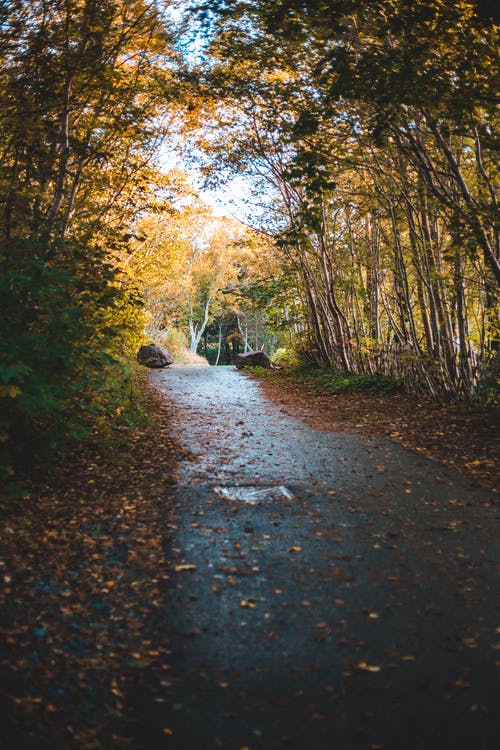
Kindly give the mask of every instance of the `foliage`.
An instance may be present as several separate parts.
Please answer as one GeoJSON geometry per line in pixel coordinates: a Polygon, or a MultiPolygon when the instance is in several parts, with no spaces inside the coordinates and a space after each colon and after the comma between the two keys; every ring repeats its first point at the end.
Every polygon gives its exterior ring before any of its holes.
{"type": "Polygon", "coordinates": [[[182,348],[188,346],[192,356],[182,351],[182,360],[195,362],[197,352],[210,356],[213,364],[232,361],[227,349],[228,344],[258,347],[270,341],[271,313],[262,301],[273,281],[263,278],[263,273],[269,274],[270,266],[262,262],[262,256],[270,254],[263,239],[250,229],[229,218],[216,216],[211,209],[200,201],[178,180],[179,189],[175,200],[156,206],[154,211],[145,212],[137,221],[135,233],[138,239],[134,242],[132,252],[126,262],[127,273],[143,292],[151,332],[166,337],[167,349],[170,336],[178,361],[182,348]],[[186,337],[185,343],[177,342],[179,333],[186,337]]]}
{"type": "Polygon", "coordinates": [[[63,257],[58,264],[49,264],[40,257],[39,246],[30,241],[18,243],[15,249],[16,266],[4,262],[0,285],[4,312],[0,325],[0,373],[2,471],[8,476],[20,463],[28,466],[33,459],[47,460],[66,444],[83,438],[98,424],[111,424],[117,408],[127,412],[127,398],[119,405],[117,383],[123,384],[126,366],[117,359],[123,342],[135,337],[137,313],[133,313],[135,302],[128,292],[114,285],[114,271],[102,259],[94,257],[91,265],[86,257],[83,267],[69,262],[69,249],[65,246],[60,252],[63,257]]]}
{"type": "Polygon", "coordinates": [[[168,54],[168,36],[155,6],[142,0],[90,2],[75,0],[65,2],[32,0],[7,4],[2,14],[0,33],[0,283],[4,317],[0,325],[1,473],[10,476],[19,465],[52,458],[70,442],[77,441],[99,428],[136,418],[133,394],[127,360],[139,342],[145,322],[137,293],[120,268],[130,243],[129,231],[139,206],[149,201],[155,189],[154,158],[163,127],[157,115],[164,106],[173,74],[173,55],[169,63],[160,60],[160,53],[168,54]]]}
{"type": "Polygon", "coordinates": [[[271,359],[272,363],[278,366],[284,366],[288,368],[292,367],[296,367],[300,364],[296,353],[292,350],[288,349],[284,347],[279,347],[274,353],[271,359]]]}
{"type": "Polygon", "coordinates": [[[150,330],[151,338],[153,338],[154,342],[165,348],[177,359],[180,353],[187,349],[187,339],[184,333],[179,329],[172,327],[172,328],[161,330],[150,330]]]}
{"type": "Polygon", "coordinates": [[[191,351],[187,344],[187,339],[184,333],[180,330],[172,327],[167,330],[153,330],[149,329],[148,333],[153,341],[168,350],[172,355],[176,364],[207,364],[207,360],[196,353],[191,351]]]}
{"type": "Polygon", "coordinates": [[[92,426],[92,431],[85,443],[94,445],[106,451],[107,455],[119,457],[124,450],[130,445],[130,431],[143,428],[151,422],[151,414],[144,398],[144,390],[146,383],[145,373],[134,360],[128,359],[116,361],[104,368],[99,383],[99,390],[94,396],[92,404],[93,411],[92,426]]]}
{"type": "Polygon", "coordinates": [[[389,7],[375,1],[303,4],[294,0],[246,2],[203,4],[209,44],[197,72],[205,85],[204,122],[200,122],[199,147],[205,150],[208,171],[235,175],[245,172],[258,185],[266,184],[273,198],[263,227],[275,237],[282,267],[297,298],[298,321],[293,323],[296,342],[313,364],[357,374],[387,374],[402,380],[410,391],[440,398],[477,398],[482,392],[481,380],[498,345],[500,267],[496,187],[498,180],[498,117],[493,82],[496,78],[498,26],[473,3],[420,0],[411,4],[394,0],[389,7]]]}

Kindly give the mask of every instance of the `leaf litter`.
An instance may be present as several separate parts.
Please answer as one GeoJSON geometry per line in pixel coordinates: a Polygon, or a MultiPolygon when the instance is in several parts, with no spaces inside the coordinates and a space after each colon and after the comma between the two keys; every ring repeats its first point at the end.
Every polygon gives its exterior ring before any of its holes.
{"type": "MultiPolygon", "coordinates": [[[[37,479],[28,483],[29,498],[5,502],[0,538],[2,553],[0,563],[0,636],[4,646],[0,654],[1,695],[4,716],[2,729],[4,746],[35,750],[54,748],[93,750],[104,747],[134,747],[130,731],[130,719],[125,710],[125,696],[146,682],[165,685],[164,674],[169,668],[170,648],[155,625],[163,607],[161,586],[173,570],[164,556],[163,508],[166,488],[175,480],[176,458],[183,452],[171,437],[172,413],[158,392],[148,389],[148,397],[155,422],[134,436],[133,449],[124,462],[107,459],[97,451],[90,449],[65,461],[47,480],[37,479]]],[[[177,571],[193,571],[195,566],[187,563],[176,566],[177,571]]]]}

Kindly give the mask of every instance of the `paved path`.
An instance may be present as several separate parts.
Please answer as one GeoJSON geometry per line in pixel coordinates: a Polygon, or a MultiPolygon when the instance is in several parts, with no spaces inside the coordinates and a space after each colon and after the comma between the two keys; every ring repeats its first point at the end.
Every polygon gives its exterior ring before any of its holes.
{"type": "Polygon", "coordinates": [[[172,565],[171,583],[164,593],[163,632],[170,642],[172,664],[164,679],[134,701],[143,721],[137,732],[148,749],[207,750],[214,748],[262,750],[297,748],[304,750],[447,750],[493,750],[499,747],[499,710],[500,618],[498,608],[498,511],[493,494],[469,485],[441,466],[386,440],[314,429],[288,415],[265,399],[255,381],[231,368],[174,367],[153,374],[153,381],[175,405],[177,437],[194,455],[180,466],[180,482],[165,501],[166,554],[172,565]]]}

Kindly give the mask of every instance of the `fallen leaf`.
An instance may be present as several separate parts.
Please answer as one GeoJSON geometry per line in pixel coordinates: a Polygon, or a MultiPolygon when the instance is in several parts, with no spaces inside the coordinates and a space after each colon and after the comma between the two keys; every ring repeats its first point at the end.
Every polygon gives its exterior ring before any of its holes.
{"type": "Polygon", "coordinates": [[[462,677],[460,677],[452,683],[454,687],[456,687],[460,689],[468,689],[472,687],[471,683],[466,680],[462,677]]]}
{"type": "Polygon", "coordinates": [[[463,638],[462,640],[463,644],[469,648],[476,648],[478,647],[478,643],[475,638],[470,637],[468,638],[463,638]]]}
{"type": "Polygon", "coordinates": [[[241,600],[240,605],[241,607],[248,608],[255,608],[256,606],[255,600],[254,600],[250,598],[249,599],[245,599],[241,600]]]}
{"type": "Polygon", "coordinates": [[[371,665],[367,664],[364,660],[357,665],[357,666],[360,670],[369,672],[374,673],[381,671],[381,667],[377,665],[371,665]]]}

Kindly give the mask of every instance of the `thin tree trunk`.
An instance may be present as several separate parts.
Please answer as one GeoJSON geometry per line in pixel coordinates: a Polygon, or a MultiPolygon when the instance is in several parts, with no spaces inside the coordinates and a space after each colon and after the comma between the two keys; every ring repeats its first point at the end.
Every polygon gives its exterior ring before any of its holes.
{"type": "Polygon", "coordinates": [[[219,321],[218,345],[216,361],[215,360],[215,365],[216,367],[219,363],[221,353],[222,345],[222,321],[219,321]]]}

